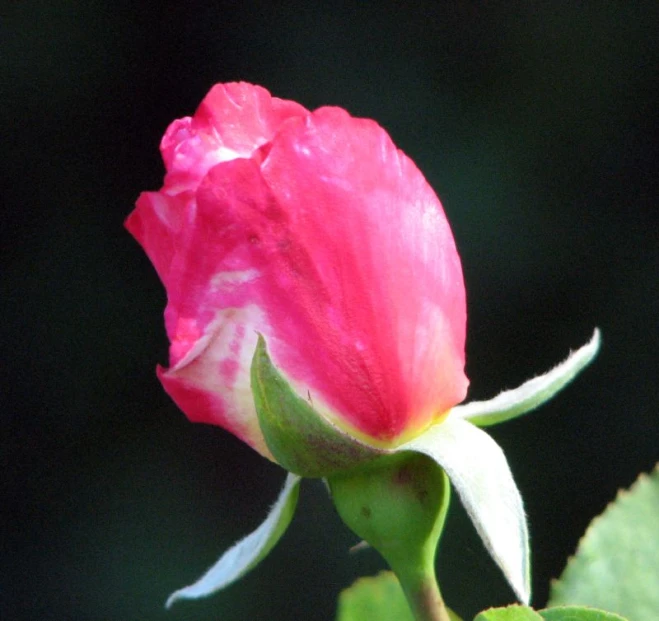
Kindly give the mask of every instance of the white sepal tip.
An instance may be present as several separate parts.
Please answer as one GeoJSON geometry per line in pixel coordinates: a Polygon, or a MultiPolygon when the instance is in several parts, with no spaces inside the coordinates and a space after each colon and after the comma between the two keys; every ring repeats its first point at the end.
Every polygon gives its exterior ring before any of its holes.
{"type": "Polygon", "coordinates": [[[451,415],[468,420],[478,426],[488,426],[518,417],[538,407],[550,399],[576,377],[579,372],[593,360],[599,349],[601,341],[599,329],[595,329],[593,336],[588,343],[569,355],[567,359],[548,372],[542,375],[529,380],[515,389],[504,391],[492,399],[485,401],[472,402],[454,407],[451,411],[451,415]]]}
{"type": "Polygon", "coordinates": [[[240,578],[254,567],[268,554],[284,533],[291,521],[297,504],[300,477],[289,473],[283,489],[264,522],[253,532],[227,550],[215,564],[196,582],[171,594],[166,603],[166,608],[170,608],[174,602],[184,599],[196,599],[208,596],[226,587],[240,578]]]}

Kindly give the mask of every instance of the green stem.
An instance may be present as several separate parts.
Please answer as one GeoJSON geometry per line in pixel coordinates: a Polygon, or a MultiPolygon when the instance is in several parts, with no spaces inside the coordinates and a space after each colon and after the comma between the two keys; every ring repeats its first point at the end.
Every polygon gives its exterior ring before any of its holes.
{"type": "Polygon", "coordinates": [[[450,621],[449,614],[440,592],[433,567],[424,572],[412,571],[405,571],[400,568],[392,567],[398,578],[408,603],[416,621],[450,621]]]}

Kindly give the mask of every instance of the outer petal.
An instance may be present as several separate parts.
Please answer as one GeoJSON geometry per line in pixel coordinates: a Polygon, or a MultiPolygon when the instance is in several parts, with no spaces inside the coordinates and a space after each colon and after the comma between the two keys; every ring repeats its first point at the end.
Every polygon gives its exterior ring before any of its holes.
{"type": "MultiPolygon", "coordinates": [[[[262,323],[262,315],[257,307],[249,306],[242,309],[229,308],[218,312],[214,321],[206,327],[205,333],[198,339],[194,333],[192,346],[179,362],[168,370],[158,368],[158,376],[167,392],[191,421],[211,424],[223,427],[269,459],[273,459],[264,439],[256,413],[250,385],[249,369],[256,343],[256,327],[262,323]]],[[[173,342],[185,348],[189,345],[177,340],[173,342]]],[[[194,327],[194,319],[188,321],[194,327]]]]}
{"type": "Polygon", "coordinates": [[[384,130],[373,121],[353,118],[338,108],[325,108],[289,123],[275,139],[261,169],[279,208],[269,216],[271,227],[259,241],[268,257],[269,274],[262,293],[274,334],[279,338],[272,345],[273,359],[289,376],[325,399],[343,420],[370,437],[387,442],[413,435],[435,421],[465,396],[467,381],[464,374],[465,294],[460,262],[450,229],[439,200],[412,161],[396,148],[384,130]]]}
{"type": "Polygon", "coordinates": [[[183,194],[170,196],[160,192],[143,192],[137,201],[135,210],[130,214],[125,223],[127,228],[144,249],[155,268],[166,289],[169,281],[170,266],[177,250],[179,233],[191,196],[183,194]]]}
{"type": "Polygon", "coordinates": [[[252,245],[249,240],[250,213],[246,201],[257,210],[264,208],[270,199],[270,192],[261,179],[258,165],[251,160],[237,159],[216,166],[204,180],[197,194],[194,220],[188,223],[186,249],[171,269],[166,318],[170,340],[170,370],[158,373],[165,389],[191,420],[223,426],[266,456],[272,458],[260,431],[250,387],[250,366],[257,342],[257,331],[269,336],[268,318],[258,294],[259,283],[263,280],[263,267],[252,255],[252,245]]]}
{"type": "Polygon", "coordinates": [[[288,118],[309,114],[305,108],[294,102],[273,97],[265,88],[246,83],[216,84],[206,96],[192,118],[186,117],[175,121],[170,125],[161,142],[161,152],[168,172],[165,181],[165,192],[172,194],[196,189],[208,170],[218,163],[240,157],[249,157],[260,147],[271,140],[288,118]]]}
{"type": "Polygon", "coordinates": [[[202,102],[194,116],[178,120],[171,124],[162,140],[161,148],[167,171],[164,188],[159,192],[146,192],[141,195],[125,225],[143,247],[154,265],[167,291],[168,303],[165,316],[170,345],[170,370],[159,369],[159,376],[165,388],[191,419],[221,425],[270,458],[258,426],[249,387],[249,366],[256,342],[255,328],[261,325],[262,313],[253,305],[203,307],[196,304],[205,286],[213,292],[231,290],[239,281],[254,277],[253,270],[234,269],[235,265],[216,262],[209,271],[202,268],[209,263],[205,255],[215,257],[223,252],[221,241],[200,233],[208,219],[197,217],[197,189],[209,169],[221,162],[250,157],[271,139],[290,118],[309,114],[300,104],[272,97],[264,88],[244,83],[217,84],[202,102]],[[191,272],[196,275],[192,278],[193,302],[182,302],[191,289],[185,282],[191,272]]]}
{"type": "Polygon", "coordinates": [[[161,142],[161,151],[167,172],[163,189],[159,192],[146,192],[141,195],[133,212],[126,221],[126,226],[147,252],[165,286],[169,291],[169,268],[176,255],[186,252],[188,238],[187,229],[194,225],[195,209],[195,193],[201,181],[210,168],[221,162],[240,157],[246,158],[272,139],[288,119],[309,114],[305,108],[294,102],[273,97],[265,88],[245,83],[216,84],[201,103],[194,116],[176,120],[169,126],[161,142]]]}

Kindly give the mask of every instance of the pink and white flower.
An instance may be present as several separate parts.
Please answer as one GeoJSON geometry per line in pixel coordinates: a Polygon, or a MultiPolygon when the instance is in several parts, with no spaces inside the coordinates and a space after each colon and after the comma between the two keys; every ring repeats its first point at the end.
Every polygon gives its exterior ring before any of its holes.
{"type": "Polygon", "coordinates": [[[258,333],[265,337],[273,362],[290,382],[335,424],[378,446],[393,446],[422,432],[464,399],[468,383],[463,371],[466,315],[464,285],[459,257],[441,203],[415,164],[395,146],[385,131],[373,121],[354,118],[340,108],[324,107],[310,113],[298,104],[273,97],[262,87],[241,83],[215,85],[193,116],[172,122],[160,145],[167,172],[161,191],[143,193],[126,224],[155,266],[167,292],[166,326],[170,342],[170,368],[157,372],[166,390],[191,420],[223,426],[264,455],[271,457],[258,424],[250,388],[249,371],[258,333]]]}
{"type": "Polygon", "coordinates": [[[469,383],[464,373],[466,312],[464,284],[459,256],[440,201],[417,168],[375,121],[355,118],[340,108],[326,107],[310,112],[295,102],[274,98],[264,89],[244,82],[213,86],[194,115],[172,122],[160,145],[167,173],[161,190],[142,193],[126,225],[153,262],[167,292],[166,327],[170,342],[170,367],[157,369],[164,388],[192,421],[219,425],[291,471],[277,503],[262,526],[226,552],[199,581],[171,595],[169,602],[208,595],[243,576],[269,552],[289,523],[296,505],[300,475],[330,477],[337,469],[403,451],[426,454],[446,472],[486,546],[522,602],[530,598],[528,535],[522,502],[502,451],[481,427],[511,419],[538,407],[571,381],[597,354],[600,334],[551,371],[489,401],[461,405],[469,383]]]}

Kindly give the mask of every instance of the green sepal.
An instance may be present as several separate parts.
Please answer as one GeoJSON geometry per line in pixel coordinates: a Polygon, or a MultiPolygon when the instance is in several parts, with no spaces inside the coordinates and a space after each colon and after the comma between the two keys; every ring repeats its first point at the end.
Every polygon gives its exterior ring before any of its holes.
{"type": "Polygon", "coordinates": [[[300,476],[312,478],[326,477],[372,460],[382,454],[382,450],[365,444],[341,430],[315,409],[310,402],[298,396],[270,359],[264,338],[259,333],[257,346],[251,363],[251,386],[260,427],[268,447],[276,461],[287,470],[300,476]]]}
{"type": "Polygon", "coordinates": [[[521,602],[527,604],[530,600],[530,554],[526,518],[520,493],[516,486],[503,451],[489,435],[469,422],[453,416],[453,412],[440,424],[432,426],[412,440],[398,447],[397,451],[414,451],[428,456],[446,472],[489,553],[499,566],[521,602]]]}
{"type": "Polygon", "coordinates": [[[592,361],[599,351],[601,340],[600,331],[596,328],[592,337],[588,343],[569,355],[567,359],[546,373],[530,380],[515,389],[504,391],[494,398],[487,401],[477,402],[472,402],[454,407],[452,411],[453,416],[465,419],[480,427],[486,427],[519,417],[539,407],[549,400],[566,386],[592,361]]]}

